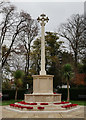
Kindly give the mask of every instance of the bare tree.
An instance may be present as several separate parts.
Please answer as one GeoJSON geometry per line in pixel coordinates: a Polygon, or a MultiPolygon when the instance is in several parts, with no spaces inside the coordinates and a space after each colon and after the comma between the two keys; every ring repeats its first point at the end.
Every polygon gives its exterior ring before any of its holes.
{"type": "Polygon", "coordinates": [[[61,25],[59,29],[58,28],[58,33],[61,37],[66,38],[69,42],[73,51],[75,60],[75,66],[77,72],[77,66],[79,54],[80,56],[81,54],[83,51],[83,50],[85,47],[86,46],[85,41],[83,38],[84,32],[84,17],[82,15],[76,14],[74,15],[72,15],[70,19],[68,19],[66,23],[62,24],[61,25]]]}
{"type": "MultiPolygon", "coordinates": [[[[1,42],[1,38],[0,40],[0,93],[2,90],[2,49],[1,42]]],[[[4,6],[4,2],[2,1],[0,1],[0,14],[2,11],[2,7],[4,6]]],[[[1,23],[0,25],[1,27],[1,23]]]]}
{"type": "Polygon", "coordinates": [[[9,66],[12,71],[21,70],[23,70],[24,72],[25,66],[25,54],[26,52],[24,46],[25,45],[19,44],[15,47],[17,48],[12,48],[11,52],[8,58],[7,62],[9,66]]]}
{"type": "MultiPolygon", "coordinates": [[[[30,54],[31,44],[32,42],[38,34],[38,27],[37,22],[33,19],[32,19],[28,22],[27,20],[26,23],[24,31],[21,32],[20,37],[20,38],[24,45],[26,52],[26,63],[25,72],[27,76],[29,74],[30,62],[30,54]]],[[[25,16],[28,16],[30,14],[26,13],[23,12],[24,17],[25,16]]]]}
{"type": "Polygon", "coordinates": [[[10,25],[11,27],[14,22],[14,15],[13,17],[15,10],[15,6],[12,5],[8,2],[1,2],[0,5],[0,11],[1,15],[0,13],[1,17],[0,28],[0,38],[1,44],[3,44],[7,30],[10,28],[10,25]]]}
{"type": "MultiPolygon", "coordinates": [[[[1,11],[2,15],[2,20],[0,26],[0,40],[2,46],[5,41],[6,43],[6,39],[8,32],[14,21],[12,18],[14,13],[15,7],[11,5],[5,7],[4,8],[3,6],[1,11]]],[[[2,61],[2,67],[4,66],[4,62],[5,63],[8,56],[4,55],[3,54],[2,61]]],[[[10,52],[10,47],[9,50],[10,52]]],[[[10,36],[10,35],[9,34],[9,36],[10,36]]],[[[8,53],[9,55],[9,52],[8,53]]]]}
{"type": "MultiPolygon", "coordinates": [[[[25,48],[26,54],[26,65],[25,70],[28,76],[29,72],[30,62],[30,49],[32,41],[33,41],[38,34],[38,26],[36,20],[32,19],[30,15],[30,14],[27,13],[23,11],[19,13],[17,11],[16,13],[16,8],[12,5],[9,4],[8,6],[2,7],[1,13],[2,15],[2,20],[0,24],[1,24],[0,27],[0,40],[2,45],[7,44],[5,43],[9,43],[7,45],[8,50],[5,52],[4,53],[2,57],[2,67],[4,66],[7,61],[8,58],[9,60],[9,56],[14,49],[15,49],[17,45],[16,44],[21,41],[23,44],[25,48]]],[[[12,54],[11,57],[13,54],[12,52],[12,54]]]]}
{"type": "Polygon", "coordinates": [[[10,4],[10,2],[9,1],[5,1],[5,0],[4,1],[2,0],[0,2],[0,14],[2,12],[2,8],[10,4]]]}
{"type": "Polygon", "coordinates": [[[26,26],[25,28],[27,20],[29,22],[31,19],[31,17],[28,13],[28,17],[27,14],[23,14],[23,12],[22,12],[19,14],[15,12],[15,7],[14,6],[10,6],[8,7],[4,7],[2,11],[2,12],[4,15],[4,21],[3,19],[2,24],[1,31],[0,40],[2,44],[7,41],[6,39],[10,40],[10,43],[9,48],[7,52],[2,59],[2,68],[6,62],[11,50],[15,40],[16,40],[18,36],[21,32],[25,30],[26,26]]]}

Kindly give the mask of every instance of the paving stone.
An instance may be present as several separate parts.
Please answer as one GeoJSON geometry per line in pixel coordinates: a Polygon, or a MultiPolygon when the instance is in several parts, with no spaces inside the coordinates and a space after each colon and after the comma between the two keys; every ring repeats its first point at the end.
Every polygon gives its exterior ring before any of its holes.
{"type": "Polygon", "coordinates": [[[30,113],[32,112],[28,113],[30,112],[24,113],[25,112],[21,113],[23,112],[18,112],[10,110],[7,110],[5,107],[7,106],[3,106],[2,109],[2,114],[3,118],[84,118],[84,106],[83,106],[79,109],[74,110],[74,111],[62,113],[53,113],[49,112],[51,113],[47,112],[42,113],[40,112],[34,112],[30,113]]]}

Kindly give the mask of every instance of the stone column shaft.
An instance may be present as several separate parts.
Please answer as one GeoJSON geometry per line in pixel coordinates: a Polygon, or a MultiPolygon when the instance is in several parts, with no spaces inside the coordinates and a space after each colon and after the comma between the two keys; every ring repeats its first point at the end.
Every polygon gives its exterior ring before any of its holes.
{"type": "Polygon", "coordinates": [[[45,24],[44,21],[42,21],[41,26],[42,26],[41,29],[41,68],[40,75],[46,75],[45,66],[45,34],[44,36],[45,28],[44,29],[45,24]]]}

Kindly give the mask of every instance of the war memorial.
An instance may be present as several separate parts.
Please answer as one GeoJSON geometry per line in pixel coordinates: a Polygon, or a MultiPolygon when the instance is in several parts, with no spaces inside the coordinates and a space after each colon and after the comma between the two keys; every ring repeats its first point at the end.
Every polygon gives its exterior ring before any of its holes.
{"type": "MultiPolygon", "coordinates": [[[[77,109],[80,107],[76,104],[73,104],[67,101],[61,101],[61,98],[62,94],[53,93],[53,79],[54,75],[48,75],[46,74],[45,65],[45,24],[49,21],[48,16],[47,18],[45,14],[41,14],[39,18],[38,16],[38,22],[40,22],[41,28],[41,68],[40,75],[35,75],[31,76],[33,77],[33,93],[31,94],[24,94],[24,100],[19,102],[13,103],[15,104],[11,104],[5,109],[13,110],[17,112],[17,111],[20,112],[27,112],[31,114],[34,114],[34,111],[36,115],[34,115],[30,118],[34,118],[39,112],[40,114],[41,119],[42,118],[44,117],[41,113],[47,114],[47,117],[49,117],[48,114],[48,112],[50,112],[49,114],[53,115],[53,117],[55,117],[54,113],[55,111],[55,115],[58,111],[59,113],[62,112],[66,112],[77,109]]],[[[39,115],[38,116],[39,118],[39,115]]]]}
{"type": "Polygon", "coordinates": [[[51,75],[46,75],[45,64],[45,33],[44,35],[45,31],[44,29],[46,22],[48,22],[49,19],[47,18],[45,14],[41,14],[39,18],[38,16],[38,22],[40,22],[41,28],[41,68],[40,75],[35,75],[31,76],[33,77],[33,94],[25,94],[25,101],[28,102],[57,102],[55,101],[61,102],[61,94],[53,94],[53,77],[55,76],[51,75]]]}

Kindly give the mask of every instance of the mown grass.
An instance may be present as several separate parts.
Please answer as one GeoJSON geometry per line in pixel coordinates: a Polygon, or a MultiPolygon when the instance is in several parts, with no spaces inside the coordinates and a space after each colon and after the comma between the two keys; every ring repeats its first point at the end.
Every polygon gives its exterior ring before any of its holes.
{"type": "Polygon", "coordinates": [[[86,106],[86,101],[69,101],[74,104],[82,105],[86,106]]]}
{"type": "MultiPolygon", "coordinates": [[[[11,104],[15,103],[15,100],[3,100],[5,101],[0,101],[0,106],[8,105],[11,104]]],[[[21,100],[17,100],[16,102],[23,101],[21,100]]]]}

